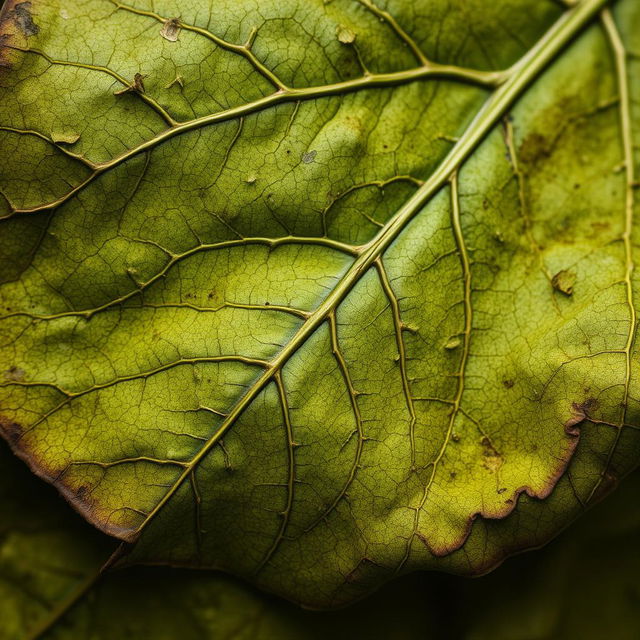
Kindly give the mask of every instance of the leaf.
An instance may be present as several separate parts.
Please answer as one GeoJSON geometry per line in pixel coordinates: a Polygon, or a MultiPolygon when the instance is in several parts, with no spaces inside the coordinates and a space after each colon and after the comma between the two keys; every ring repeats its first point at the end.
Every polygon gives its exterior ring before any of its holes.
{"type": "Polygon", "coordinates": [[[632,0],[620,0],[610,11],[603,0],[583,0],[568,9],[550,0],[491,3],[313,2],[216,3],[208,23],[196,4],[166,2],[155,10],[94,0],[81,7],[41,0],[27,8],[38,33],[25,33],[12,1],[2,10],[4,71],[0,112],[1,189],[0,358],[7,369],[0,387],[1,432],[35,473],[51,482],[97,528],[128,543],[126,561],[221,568],[310,607],[349,603],[397,574],[424,567],[471,574],[486,571],[507,555],[548,540],[638,463],[638,427],[634,229],[636,168],[638,7],[632,0]],[[77,131],[73,153],[41,132],[77,131]],[[180,15],[178,41],[166,41],[157,28],[180,15]],[[561,271],[576,274],[570,297],[552,282],[561,271]],[[339,25],[358,35],[347,47],[335,35],[339,25]]]}
{"type": "Polygon", "coordinates": [[[84,523],[73,513],[54,491],[42,486],[7,449],[3,442],[0,453],[0,639],[13,640],[25,638],[28,632],[58,610],[64,611],[64,607],[70,596],[85,583],[91,582],[113,545],[110,540],[84,523]]]}
{"type": "Polygon", "coordinates": [[[39,637],[48,638],[177,638],[285,639],[308,640],[330,637],[347,638],[361,633],[373,638],[421,639],[431,637],[491,638],[517,640],[534,637],[600,638],[605,634],[618,638],[633,638],[639,622],[637,605],[639,557],[636,542],[640,524],[640,511],[635,507],[640,476],[635,472],[612,496],[545,549],[512,560],[487,577],[472,581],[436,573],[421,573],[401,578],[358,604],[336,612],[308,612],[217,573],[153,567],[134,567],[104,575],[85,588],[85,575],[91,580],[105,553],[105,539],[90,531],[55,495],[42,490],[41,483],[23,470],[3,446],[0,451],[3,486],[11,488],[0,503],[3,540],[0,550],[1,637],[5,640],[36,636],[34,624],[46,631],[39,637]]]}

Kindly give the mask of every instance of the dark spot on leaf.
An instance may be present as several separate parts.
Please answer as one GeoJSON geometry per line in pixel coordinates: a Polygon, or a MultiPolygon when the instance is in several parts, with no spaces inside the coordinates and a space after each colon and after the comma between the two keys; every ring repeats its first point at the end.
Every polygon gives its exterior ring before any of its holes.
{"type": "MultiPolygon", "coordinates": [[[[0,54],[4,50],[5,52],[9,50],[9,46],[10,38],[9,34],[0,34],[0,54]]],[[[0,68],[5,67],[6,68],[10,66],[8,61],[4,57],[0,56],[0,68]]],[[[2,27],[4,23],[0,23],[0,28],[2,27]]]]}
{"type": "Polygon", "coordinates": [[[503,464],[503,457],[495,448],[488,437],[484,436],[481,440],[481,444],[483,448],[483,467],[492,473],[496,473],[500,469],[503,464]]]}
{"type": "Polygon", "coordinates": [[[0,415],[0,432],[5,439],[12,444],[16,444],[21,438],[23,431],[22,426],[5,416],[0,415]]]}
{"type": "Polygon", "coordinates": [[[16,25],[22,32],[26,36],[30,36],[38,34],[41,29],[34,22],[30,11],[32,3],[27,1],[16,4],[13,10],[13,20],[16,25]]]}
{"type": "Polygon", "coordinates": [[[550,151],[548,147],[548,143],[545,137],[538,133],[535,132],[528,135],[523,142],[519,150],[518,156],[522,164],[527,164],[532,165],[536,164],[550,155],[550,151]]]}
{"type": "Polygon", "coordinates": [[[577,436],[579,431],[574,427],[588,419],[590,412],[597,408],[598,404],[597,400],[591,396],[581,403],[573,403],[571,408],[572,414],[570,418],[564,423],[565,431],[568,435],[577,436]]]}
{"type": "Polygon", "coordinates": [[[22,368],[15,366],[11,366],[8,370],[4,371],[4,378],[11,381],[24,381],[26,372],[22,368]]]}
{"type": "Polygon", "coordinates": [[[76,495],[78,499],[82,499],[86,495],[89,490],[87,486],[86,485],[82,485],[76,489],[76,495]]]}
{"type": "Polygon", "coordinates": [[[515,383],[514,381],[510,379],[507,379],[503,381],[503,384],[506,389],[512,389],[515,383]]]}

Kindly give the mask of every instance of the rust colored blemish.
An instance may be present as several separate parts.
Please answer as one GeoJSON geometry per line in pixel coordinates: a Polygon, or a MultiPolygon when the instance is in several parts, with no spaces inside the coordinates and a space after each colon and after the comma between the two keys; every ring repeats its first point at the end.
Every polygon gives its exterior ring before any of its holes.
{"type": "Polygon", "coordinates": [[[16,26],[13,20],[13,11],[16,4],[16,0],[6,0],[0,11],[0,68],[4,67],[7,68],[11,67],[10,52],[12,51],[11,46],[19,43],[13,42],[19,37],[25,38],[19,34],[16,26]]]}
{"type": "Polygon", "coordinates": [[[577,425],[588,419],[591,411],[597,408],[598,404],[597,399],[590,397],[581,403],[572,403],[572,415],[564,424],[566,434],[574,437],[578,435],[577,425]]]}
{"type": "Polygon", "coordinates": [[[550,156],[551,154],[548,141],[544,136],[534,131],[525,138],[518,152],[518,157],[521,164],[534,165],[550,156]]]}
{"type": "MultiPolygon", "coordinates": [[[[10,64],[7,55],[10,50],[11,35],[8,33],[0,33],[0,70],[3,66],[5,68],[9,68],[10,64]]],[[[6,29],[5,23],[0,22],[0,32],[6,29]]],[[[0,20],[2,20],[3,16],[2,12],[0,12],[0,20]]]]}
{"type": "Polygon", "coordinates": [[[0,9],[0,68],[10,68],[20,54],[16,49],[28,47],[27,38],[38,33],[40,29],[33,19],[31,9],[33,3],[26,1],[6,0],[0,9]]]}

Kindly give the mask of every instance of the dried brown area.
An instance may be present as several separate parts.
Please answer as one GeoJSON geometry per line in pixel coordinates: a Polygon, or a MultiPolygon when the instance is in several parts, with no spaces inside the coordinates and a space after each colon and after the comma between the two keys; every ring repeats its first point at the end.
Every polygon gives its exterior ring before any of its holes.
{"type": "MultiPolygon", "coordinates": [[[[444,557],[458,550],[464,546],[471,533],[475,520],[480,517],[489,520],[500,520],[508,517],[516,509],[520,495],[525,494],[531,498],[542,500],[548,498],[561,478],[566,472],[573,457],[579,442],[580,433],[577,425],[586,419],[586,415],[580,420],[572,424],[565,424],[564,429],[566,437],[564,449],[557,457],[557,463],[545,481],[541,489],[537,490],[527,485],[520,486],[509,494],[505,494],[504,507],[497,512],[493,511],[481,510],[471,515],[468,519],[461,535],[450,544],[438,546],[433,544],[423,536],[417,535],[435,557],[444,557]]],[[[498,559],[490,558],[473,569],[472,575],[481,575],[490,571],[503,561],[504,557],[498,559]]],[[[586,405],[593,408],[595,399],[588,399],[581,405],[573,404],[572,407],[586,405]]],[[[492,447],[484,450],[492,456],[492,447]]],[[[513,551],[505,555],[512,555],[513,551]]]]}
{"type": "Polygon", "coordinates": [[[32,2],[21,0],[6,0],[0,11],[0,74],[2,67],[8,68],[15,62],[16,54],[12,47],[26,47],[28,37],[38,34],[40,29],[35,20],[32,2]]]}

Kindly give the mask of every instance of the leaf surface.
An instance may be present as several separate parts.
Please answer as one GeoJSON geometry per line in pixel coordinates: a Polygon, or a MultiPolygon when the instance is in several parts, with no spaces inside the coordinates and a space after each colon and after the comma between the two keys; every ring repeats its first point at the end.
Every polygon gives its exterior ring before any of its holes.
{"type": "Polygon", "coordinates": [[[0,386],[1,432],[34,472],[50,481],[97,528],[131,544],[127,561],[222,568],[311,607],[347,603],[400,572],[421,568],[484,572],[507,554],[546,541],[638,462],[638,403],[634,226],[638,105],[638,3],[583,0],[567,8],[554,1],[422,2],[249,2],[124,5],[101,0],[74,3],[9,1],[3,10],[0,192],[0,360],[5,368],[0,386]]]}
{"type": "Polygon", "coordinates": [[[362,633],[370,637],[408,640],[430,638],[493,638],[515,640],[530,638],[600,638],[607,634],[621,639],[634,638],[640,619],[637,606],[638,587],[636,578],[640,564],[636,541],[640,525],[640,510],[635,506],[640,477],[636,472],[611,497],[541,551],[514,558],[490,575],[474,581],[432,572],[403,577],[360,602],[339,611],[322,612],[305,611],[278,598],[260,592],[219,573],[159,567],[131,567],[97,577],[95,572],[109,552],[109,539],[93,531],[54,494],[42,488],[0,442],[0,456],[3,485],[8,488],[0,502],[1,539],[0,544],[0,636],[3,640],[88,638],[95,640],[125,637],[134,640],[150,637],[169,640],[176,638],[293,639],[349,638],[362,633]]]}

